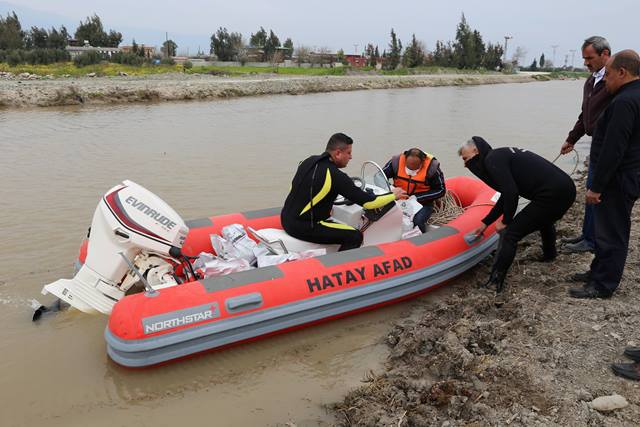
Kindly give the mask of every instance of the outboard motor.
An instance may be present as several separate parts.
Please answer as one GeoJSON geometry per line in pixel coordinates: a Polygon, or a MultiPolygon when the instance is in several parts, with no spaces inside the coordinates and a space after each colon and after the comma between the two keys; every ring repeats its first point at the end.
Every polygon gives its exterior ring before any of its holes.
{"type": "Polygon", "coordinates": [[[107,192],[100,202],[93,216],[88,244],[86,260],[73,279],[61,279],[43,287],[42,294],[50,293],[83,312],[109,314],[113,306],[138,279],[131,271],[131,265],[146,273],[155,268],[154,277],[162,277],[155,282],[163,287],[177,284],[172,277],[173,265],[164,259],[171,260],[183,245],[189,229],[177,213],[167,204],[157,196],[138,184],[127,180],[107,192]]]}

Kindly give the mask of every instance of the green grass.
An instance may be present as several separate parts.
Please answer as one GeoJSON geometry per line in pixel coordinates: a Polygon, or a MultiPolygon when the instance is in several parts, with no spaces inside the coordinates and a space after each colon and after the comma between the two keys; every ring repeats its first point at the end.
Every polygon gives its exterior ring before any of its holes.
{"type": "Polygon", "coordinates": [[[589,72],[581,71],[565,71],[559,70],[557,71],[552,71],[549,76],[555,79],[562,78],[585,78],[589,77],[590,73],[589,72]]]}
{"type": "Polygon", "coordinates": [[[488,74],[497,73],[483,69],[460,69],[452,67],[424,66],[423,67],[407,68],[402,68],[395,70],[383,70],[379,73],[386,75],[422,75],[445,74],[488,74]]]}
{"type": "Polygon", "coordinates": [[[43,76],[50,75],[57,77],[68,75],[75,77],[80,77],[90,73],[95,73],[99,76],[117,76],[121,71],[133,76],[167,73],[172,72],[182,72],[184,68],[180,65],[152,65],[132,66],[113,63],[104,63],[82,67],[77,67],[71,62],[64,62],[45,65],[31,65],[25,64],[12,67],[5,63],[0,63],[0,71],[9,72],[16,74],[25,73],[35,74],[43,76]]]}
{"type": "Polygon", "coordinates": [[[345,75],[347,70],[345,67],[331,68],[318,68],[286,67],[262,67],[240,66],[194,66],[193,68],[185,70],[186,73],[193,74],[202,74],[225,75],[233,76],[236,75],[259,74],[273,74],[292,75],[315,76],[338,75],[345,75]]]}

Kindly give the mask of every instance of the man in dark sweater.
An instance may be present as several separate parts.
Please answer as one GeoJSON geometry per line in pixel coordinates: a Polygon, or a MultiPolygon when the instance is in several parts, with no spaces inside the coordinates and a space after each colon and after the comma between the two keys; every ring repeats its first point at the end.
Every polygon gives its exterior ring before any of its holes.
{"type": "Polygon", "coordinates": [[[488,284],[496,286],[497,293],[502,292],[506,274],[515,257],[517,244],[522,238],[535,231],[540,231],[542,239],[543,255],[542,261],[550,261],[556,258],[556,235],[554,223],[562,217],[575,200],[576,190],[573,181],[567,174],[547,160],[530,151],[511,147],[493,149],[483,138],[475,136],[461,147],[458,152],[468,169],[488,185],[500,193],[500,197],[475,233],[482,234],[486,228],[497,220],[496,229],[501,235],[499,247],[488,284]],[[520,196],[531,201],[516,215],[520,196]]]}
{"type": "Polygon", "coordinates": [[[593,179],[586,195],[586,203],[595,206],[595,256],[591,264],[590,270],[585,276],[586,285],[582,288],[569,289],[570,295],[576,298],[609,298],[619,286],[627,256],[631,222],[631,210],[640,193],[640,58],[634,50],[625,50],[615,55],[607,62],[605,79],[606,89],[615,96],[601,116],[595,129],[591,146],[590,154],[593,171],[593,179]]]}
{"type": "Polygon", "coordinates": [[[392,193],[377,196],[364,191],[356,186],[350,177],[339,169],[346,167],[351,158],[353,139],[342,133],[336,133],[329,139],[324,154],[312,156],[301,162],[292,181],[290,192],[285,201],[281,214],[281,222],[285,231],[291,236],[306,241],[323,244],[340,244],[340,251],[358,248],[363,242],[362,232],[348,225],[329,220],[335,199],[339,195],[367,209],[377,209],[403,196],[404,192],[398,188],[394,188],[392,193]]]}
{"type": "MultiPolygon", "coordinates": [[[[561,148],[561,154],[567,154],[572,150],[579,139],[585,135],[592,136],[597,120],[611,100],[611,96],[605,88],[604,79],[606,61],[610,58],[611,50],[609,43],[604,37],[594,36],[585,40],[582,46],[582,54],[585,65],[592,74],[586,81],[584,86],[581,112],[573,128],[561,148]]],[[[585,208],[582,231],[579,236],[568,239],[565,249],[571,252],[582,252],[593,251],[595,239],[594,234],[593,206],[585,204],[585,208]]],[[[590,164],[588,169],[587,180],[587,188],[592,184],[593,170],[590,164]]]]}

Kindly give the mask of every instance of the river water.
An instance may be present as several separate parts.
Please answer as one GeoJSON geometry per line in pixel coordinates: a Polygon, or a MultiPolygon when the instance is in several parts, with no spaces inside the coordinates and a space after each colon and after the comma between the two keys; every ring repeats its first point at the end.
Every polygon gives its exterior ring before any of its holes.
{"type": "MultiPolygon", "coordinates": [[[[437,299],[439,291],[412,301],[150,370],[130,371],[108,361],[102,336],[107,318],[69,311],[52,315],[35,324],[30,321],[32,299],[50,302],[39,293],[42,285],[72,274],[71,265],[102,193],[127,178],[137,182],[159,195],[186,219],[282,205],[296,164],[308,155],[321,152],[330,134],[341,130],[355,138],[354,157],[347,171],[357,175],[362,161],[370,159],[382,163],[400,151],[417,146],[436,155],[448,177],[467,173],[455,153],[459,144],[473,135],[481,135],[495,146],[511,145],[530,149],[552,160],[577,117],[583,81],[557,81],[540,83],[366,91],[295,96],[274,96],[221,101],[99,107],[0,111],[0,326],[0,426],[45,425],[162,425],[204,422],[215,426],[240,425],[330,425],[333,419],[323,406],[338,400],[370,371],[380,369],[387,353],[382,339],[391,324],[427,300],[437,299]]],[[[570,170],[573,159],[562,157],[560,164],[570,170]]]]}

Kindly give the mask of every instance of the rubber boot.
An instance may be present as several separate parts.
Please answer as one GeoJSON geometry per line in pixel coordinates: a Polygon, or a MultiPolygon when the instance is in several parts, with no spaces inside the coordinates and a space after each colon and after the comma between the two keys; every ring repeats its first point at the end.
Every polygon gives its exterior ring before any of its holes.
{"type": "Polygon", "coordinates": [[[500,294],[504,291],[505,285],[506,271],[504,271],[496,270],[490,279],[491,282],[491,286],[495,285],[496,289],[496,294],[500,294]]]}

